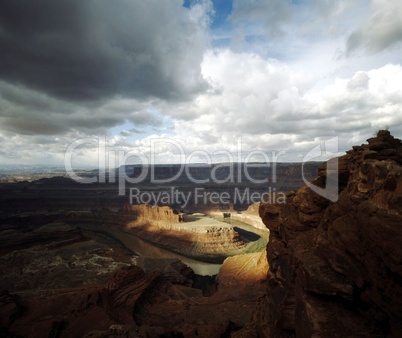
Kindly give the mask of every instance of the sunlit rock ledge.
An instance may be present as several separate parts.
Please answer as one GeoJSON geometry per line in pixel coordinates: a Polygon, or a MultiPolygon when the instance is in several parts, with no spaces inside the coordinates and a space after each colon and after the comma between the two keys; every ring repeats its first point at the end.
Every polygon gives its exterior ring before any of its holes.
{"type": "Polygon", "coordinates": [[[161,207],[148,205],[127,205],[124,210],[129,220],[126,225],[126,230],[133,233],[137,236],[154,244],[185,256],[209,262],[220,263],[227,257],[247,253],[263,251],[267,241],[255,234],[253,238],[247,238],[248,231],[244,231],[241,235],[232,225],[226,223],[201,214],[185,215],[181,215],[174,212],[170,207],[164,206],[161,207]]]}

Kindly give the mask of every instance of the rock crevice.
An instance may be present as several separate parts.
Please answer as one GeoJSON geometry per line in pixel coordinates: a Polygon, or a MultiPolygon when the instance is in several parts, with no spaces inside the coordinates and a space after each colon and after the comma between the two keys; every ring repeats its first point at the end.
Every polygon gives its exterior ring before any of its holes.
{"type": "Polygon", "coordinates": [[[312,183],[324,187],[330,175],[339,174],[339,199],[335,202],[330,202],[314,192],[306,185],[289,195],[285,205],[260,204],[260,216],[270,231],[270,238],[267,248],[269,266],[267,295],[261,300],[251,325],[235,336],[239,337],[254,334],[263,337],[278,337],[295,336],[300,337],[323,336],[331,337],[360,336],[384,337],[402,335],[402,147],[401,141],[391,136],[388,131],[379,131],[376,137],[369,139],[367,144],[355,147],[344,155],[330,161],[338,161],[338,173],[327,172],[325,163],[320,166],[318,176],[312,183]]]}

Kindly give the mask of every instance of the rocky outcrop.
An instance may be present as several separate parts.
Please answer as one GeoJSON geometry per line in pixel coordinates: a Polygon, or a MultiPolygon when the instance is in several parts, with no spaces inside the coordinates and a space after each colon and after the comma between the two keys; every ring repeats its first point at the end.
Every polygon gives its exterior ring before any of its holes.
{"type": "Polygon", "coordinates": [[[392,137],[388,131],[380,131],[376,137],[369,139],[368,143],[354,148],[343,156],[330,161],[339,161],[339,173],[327,172],[325,163],[320,167],[318,176],[313,183],[322,187],[337,173],[339,178],[339,199],[335,202],[331,202],[304,186],[289,196],[285,205],[260,204],[260,216],[270,231],[270,239],[266,249],[270,268],[268,275],[268,289],[265,297],[261,300],[251,325],[246,329],[237,333],[236,338],[257,335],[261,337],[284,337],[288,336],[305,337],[382,337],[389,336],[400,337],[402,333],[402,153],[402,142],[392,137]]]}
{"type": "Polygon", "coordinates": [[[154,206],[147,204],[143,204],[139,205],[126,205],[124,208],[125,212],[129,214],[134,218],[135,218],[138,223],[145,223],[149,222],[160,223],[175,223],[181,221],[181,216],[171,208],[167,206],[154,206]]]}
{"type": "Polygon", "coordinates": [[[104,335],[110,329],[110,334],[117,330],[116,325],[125,326],[126,331],[130,326],[130,334],[136,334],[140,320],[134,316],[141,316],[142,307],[153,300],[164,292],[167,300],[173,294],[174,286],[164,279],[163,274],[158,272],[146,273],[140,268],[133,266],[123,267],[110,276],[104,287],[90,288],[55,289],[24,292],[17,295],[2,291],[0,298],[1,329],[7,330],[9,336],[40,337],[46,336],[55,337],[82,337],[89,331],[96,330],[104,335]]]}
{"type": "MultiPolygon", "coordinates": [[[[200,290],[175,283],[160,272],[144,272],[141,268],[134,266],[126,266],[113,273],[103,287],[40,290],[15,294],[3,290],[0,295],[0,333],[6,337],[24,336],[29,337],[136,337],[205,337],[218,338],[224,336],[229,336],[230,332],[244,326],[250,320],[257,301],[264,294],[264,285],[255,280],[247,287],[242,284],[231,283],[229,288],[222,286],[218,291],[209,297],[203,297],[200,290]]],[[[174,264],[174,268],[182,271],[184,267],[174,264]]],[[[185,268],[183,277],[188,277],[188,272],[185,268]]],[[[231,278],[228,274],[224,278],[231,278]]]]}
{"type": "MultiPolygon", "coordinates": [[[[257,240],[253,241],[244,238],[231,226],[226,223],[211,218],[204,215],[188,215],[184,217],[185,222],[179,222],[171,208],[167,207],[154,207],[147,205],[139,205],[126,207],[126,216],[128,220],[126,229],[141,238],[163,248],[187,257],[214,263],[222,263],[226,257],[230,256],[258,251],[258,245],[257,240]]],[[[256,235],[257,239],[260,237],[256,235]]]]}
{"type": "Polygon", "coordinates": [[[10,226],[6,229],[2,231],[0,230],[2,241],[0,241],[0,256],[13,251],[26,249],[35,246],[45,246],[52,249],[53,248],[60,247],[87,240],[78,227],[74,227],[55,222],[38,228],[30,229],[30,224],[24,227],[10,226]]]}
{"type": "Polygon", "coordinates": [[[218,278],[218,286],[221,288],[228,288],[239,285],[248,286],[264,281],[267,277],[268,267],[266,252],[262,250],[262,252],[239,255],[225,259],[219,271],[218,278]]]}
{"type": "Polygon", "coordinates": [[[258,211],[259,203],[255,203],[251,205],[246,210],[240,213],[233,213],[231,216],[232,219],[240,221],[253,226],[258,229],[264,230],[267,231],[267,229],[265,225],[262,221],[260,216],[259,215],[258,211]]]}

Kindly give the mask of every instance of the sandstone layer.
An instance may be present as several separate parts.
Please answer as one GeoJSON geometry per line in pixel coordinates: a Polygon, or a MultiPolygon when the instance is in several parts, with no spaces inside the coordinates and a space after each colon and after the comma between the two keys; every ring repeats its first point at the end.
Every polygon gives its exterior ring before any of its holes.
{"type": "Polygon", "coordinates": [[[238,211],[234,210],[232,204],[229,208],[221,210],[208,210],[207,213],[209,216],[214,217],[218,219],[225,219],[234,220],[250,225],[259,230],[264,231],[268,233],[268,229],[262,221],[259,215],[259,203],[252,203],[246,210],[242,211],[238,211]]]}
{"type": "Polygon", "coordinates": [[[247,286],[255,284],[257,282],[265,281],[267,277],[268,267],[266,252],[262,251],[263,252],[239,255],[232,257],[228,257],[224,262],[220,269],[218,276],[218,286],[221,288],[228,288],[239,285],[247,286]]]}
{"type": "Polygon", "coordinates": [[[131,205],[125,207],[125,212],[127,219],[132,221],[127,223],[126,228],[137,236],[171,251],[178,253],[185,256],[211,262],[222,262],[226,257],[231,256],[258,251],[262,249],[261,245],[266,244],[265,240],[256,235],[257,240],[251,241],[240,234],[241,230],[237,230],[232,226],[228,224],[203,215],[178,215],[169,207],[159,207],[148,205],[131,205]]]}
{"type": "Polygon", "coordinates": [[[261,300],[250,326],[233,336],[238,337],[289,337],[398,337],[402,336],[402,142],[392,137],[388,131],[380,131],[377,136],[368,140],[368,144],[355,147],[345,155],[330,161],[339,161],[339,173],[327,171],[325,163],[320,167],[318,176],[313,183],[323,188],[336,174],[339,179],[339,199],[334,203],[313,192],[307,185],[302,187],[288,197],[286,205],[273,205],[266,203],[260,204],[260,216],[271,232],[267,252],[270,269],[268,275],[268,287],[265,297],[261,300]]]}
{"type": "Polygon", "coordinates": [[[222,282],[217,291],[209,297],[204,297],[199,289],[192,287],[192,271],[175,260],[170,266],[178,273],[174,275],[157,272],[145,272],[137,266],[122,267],[111,275],[103,287],[72,288],[29,291],[12,293],[5,290],[0,292],[0,333],[5,337],[25,336],[30,337],[134,337],[203,337],[218,338],[224,336],[229,336],[231,332],[239,329],[249,322],[258,300],[263,295],[265,287],[261,282],[268,272],[262,269],[264,257],[259,254],[252,255],[259,255],[258,259],[232,261],[229,267],[221,278],[222,282]],[[243,277],[247,277],[247,286],[238,279],[239,271],[244,271],[243,277]],[[259,269],[260,273],[249,275],[246,271],[251,271],[259,269]],[[231,268],[236,274],[231,280],[231,268]],[[226,284],[230,280],[230,287],[226,284]]]}

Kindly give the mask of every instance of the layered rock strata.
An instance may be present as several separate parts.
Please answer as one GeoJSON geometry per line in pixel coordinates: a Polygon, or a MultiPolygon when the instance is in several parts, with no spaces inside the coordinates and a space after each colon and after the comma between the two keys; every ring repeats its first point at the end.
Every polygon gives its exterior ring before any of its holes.
{"type": "Polygon", "coordinates": [[[182,215],[176,215],[170,207],[158,207],[147,205],[131,205],[125,207],[125,212],[128,220],[132,220],[126,225],[126,229],[139,237],[173,252],[189,257],[210,262],[221,263],[226,257],[251,252],[258,251],[258,244],[244,240],[234,228],[226,223],[207,217],[196,215],[184,217],[184,223],[178,217],[182,215]]]}
{"type": "Polygon", "coordinates": [[[253,203],[245,210],[240,212],[233,209],[233,206],[230,206],[230,208],[221,210],[215,210],[213,209],[206,212],[209,216],[219,219],[225,219],[234,220],[250,225],[259,230],[264,231],[268,233],[268,229],[262,221],[259,215],[259,203],[253,203]]]}
{"type": "Polygon", "coordinates": [[[203,297],[200,290],[189,286],[191,272],[176,262],[172,262],[172,268],[177,270],[183,276],[180,280],[171,278],[160,272],[145,272],[137,266],[122,267],[112,274],[103,287],[40,290],[27,292],[11,293],[5,290],[0,291],[0,334],[5,337],[25,336],[30,337],[149,337],[206,337],[217,338],[230,335],[232,331],[237,330],[250,321],[255,305],[264,292],[264,286],[261,282],[268,272],[264,269],[264,256],[260,254],[253,254],[244,260],[230,262],[221,278],[221,283],[217,291],[209,297],[203,297]],[[261,273],[247,274],[258,269],[261,273]],[[246,279],[247,285],[243,283],[246,279]]]}
{"type": "Polygon", "coordinates": [[[320,167],[318,176],[312,183],[323,188],[333,175],[339,174],[339,199],[334,203],[313,192],[307,185],[302,187],[288,197],[286,205],[272,205],[265,203],[260,204],[260,216],[270,231],[270,239],[266,249],[270,268],[268,275],[268,287],[265,297],[261,300],[251,325],[246,329],[237,333],[236,337],[256,336],[263,337],[371,337],[402,336],[402,143],[387,131],[379,131],[376,137],[369,139],[367,144],[355,147],[344,155],[330,161],[339,161],[339,173],[327,172],[325,163],[320,167]]]}

